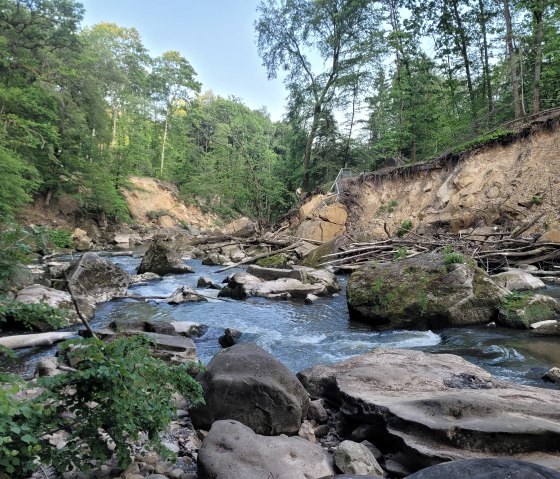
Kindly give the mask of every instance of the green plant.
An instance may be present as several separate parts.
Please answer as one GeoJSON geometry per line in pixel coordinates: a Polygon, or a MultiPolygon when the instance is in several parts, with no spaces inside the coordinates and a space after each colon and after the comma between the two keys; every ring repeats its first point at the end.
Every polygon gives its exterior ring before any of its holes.
{"type": "Polygon", "coordinates": [[[163,216],[169,216],[174,217],[173,213],[166,209],[161,209],[157,210],[147,211],[146,216],[149,220],[153,221],[157,220],[163,216]]]}
{"type": "Polygon", "coordinates": [[[400,247],[394,252],[393,256],[393,260],[396,261],[403,259],[407,257],[409,253],[409,250],[405,247],[400,247]]]}
{"type": "Polygon", "coordinates": [[[533,195],[531,199],[531,203],[534,205],[541,205],[544,199],[544,195],[540,194],[535,194],[537,195],[533,195]]]}
{"type": "Polygon", "coordinates": [[[387,204],[380,206],[377,211],[377,214],[382,214],[389,213],[393,212],[398,205],[397,201],[393,199],[387,204]]]}
{"type": "Polygon", "coordinates": [[[162,445],[158,433],[167,426],[176,413],[172,394],[179,393],[193,403],[203,402],[202,388],[188,373],[189,364],[169,365],[151,355],[149,340],[140,335],[104,343],[96,339],[74,340],[62,344],[61,348],[75,364],[77,371],[37,380],[42,391],[36,398],[16,397],[21,387],[0,388],[0,479],[3,473],[12,478],[26,477],[36,466],[36,458],[62,472],[75,466],[82,470],[87,469],[94,460],[106,460],[114,454],[107,446],[107,441],[113,441],[120,466],[125,467],[129,464],[133,444],[143,441],[143,445],[164,454],[171,455],[162,445]],[[62,430],[67,431],[66,446],[59,450],[49,444],[46,434],[62,430]],[[145,433],[145,440],[141,439],[140,433],[145,433]]]}
{"type": "Polygon", "coordinates": [[[411,220],[407,219],[407,220],[402,221],[396,233],[398,237],[401,237],[408,233],[411,230],[413,225],[411,220]]]}
{"type": "Polygon", "coordinates": [[[454,251],[454,249],[452,245],[444,245],[441,250],[442,254],[447,255],[445,254],[453,253],[454,251]]]}
{"type": "Polygon", "coordinates": [[[11,321],[22,325],[25,329],[34,330],[39,329],[46,324],[53,329],[59,329],[67,325],[63,312],[59,309],[55,308],[43,303],[28,304],[15,301],[0,301],[0,324],[11,321]]]}
{"type": "Polygon", "coordinates": [[[14,275],[23,264],[28,263],[30,259],[31,249],[27,242],[29,235],[24,232],[20,226],[13,222],[0,218],[0,289],[4,289],[14,275]]]}
{"type": "Polygon", "coordinates": [[[465,261],[464,255],[460,253],[456,252],[452,252],[444,254],[444,264],[448,265],[453,264],[463,264],[465,261]]]}
{"type": "Polygon", "coordinates": [[[70,248],[73,246],[72,233],[70,230],[64,229],[57,229],[55,230],[48,230],[47,234],[50,241],[53,243],[55,247],[62,249],[66,248],[70,248]]]}

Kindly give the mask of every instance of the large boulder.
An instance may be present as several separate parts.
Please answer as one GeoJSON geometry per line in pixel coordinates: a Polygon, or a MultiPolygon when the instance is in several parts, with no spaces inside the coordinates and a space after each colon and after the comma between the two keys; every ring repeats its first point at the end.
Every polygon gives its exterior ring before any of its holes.
{"type": "Polygon", "coordinates": [[[386,453],[399,453],[407,458],[407,468],[413,471],[445,461],[474,458],[508,456],[559,468],[558,457],[560,450],[560,392],[515,384],[499,380],[484,370],[455,355],[447,354],[432,354],[411,350],[385,350],[381,349],[331,366],[315,366],[299,373],[298,377],[312,396],[325,398],[338,405],[348,420],[356,424],[373,424],[367,439],[386,453]]]}
{"type": "Polygon", "coordinates": [[[242,217],[227,224],[224,228],[227,234],[238,237],[249,237],[256,233],[256,227],[255,223],[250,220],[246,217],[242,217]]]}
{"type": "Polygon", "coordinates": [[[309,401],[308,394],[292,372],[270,354],[254,344],[242,343],[218,352],[209,363],[205,371],[197,377],[204,391],[205,404],[194,407],[191,411],[192,420],[195,427],[208,430],[216,420],[231,419],[241,422],[259,434],[270,435],[297,433],[307,412],[309,401]]]}
{"type": "Polygon", "coordinates": [[[224,420],[215,422],[203,442],[198,455],[198,477],[202,479],[315,479],[334,474],[332,460],[327,452],[317,445],[296,436],[292,437],[281,436],[275,437],[269,437],[257,435],[249,428],[234,420],[224,420]]]}
{"type": "Polygon", "coordinates": [[[334,459],[337,466],[342,472],[352,474],[363,474],[361,475],[372,474],[383,475],[384,473],[372,452],[363,444],[345,440],[338,447],[334,455],[334,459]]]}
{"type": "Polygon", "coordinates": [[[137,273],[142,274],[148,272],[152,272],[162,276],[168,274],[181,274],[194,272],[193,269],[182,261],[177,250],[173,249],[171,244],[157,238],[150,246],[146,252],[139,267],[137,273]]]}
{"type": "Polygon", "coordinates": [[[97,303],[111,300],[115,296],[125,295],[130,283],[130,275],[123,269],[109,260],[101,257],[96,254],[91,252],[87,252],[80,258],[78,262],[71,267],[67,275],[68,281],[73,294],[79,296],[90,297],[97,303]]]}
{"type": "Polygon", "coordinates": [[[497,319],[498,308],[506,291],[494,283],[482,269],[470,264],[445,264],[443,255],[429,253],[389,263],[368,263],[352,274],[347,285],[348,306],[351,319],[367,322],[382,328],[392,328],[426,329],[456,325],[467,325],[487,323],[497,319]]]}
{"type": "Polygon", "coordinates": [[[454,461],[429,467],[407,477],[407,479],[449,479],[453,478],[472,479],[560,479],[560,474],[554,470],[529,462],[503,458],[498,459],[488,458],[476,459],[454,461]]]}
{"type": "MultiPolygon", "coordinates": [[[[65,317],[70,324],[80,323],[81,321],[77,313],[70,294],[67,292],[51,288],[38,284],[34,284],[18,291],[15,301],[27,304],[34,304],[41,303],[62,310],[65,317]]],[[[87,298],[80,297],[77,298],[80,311],[87,319],[92,319],[95,309],[95,305],[92,301],[88,301],[87,298]]]]}

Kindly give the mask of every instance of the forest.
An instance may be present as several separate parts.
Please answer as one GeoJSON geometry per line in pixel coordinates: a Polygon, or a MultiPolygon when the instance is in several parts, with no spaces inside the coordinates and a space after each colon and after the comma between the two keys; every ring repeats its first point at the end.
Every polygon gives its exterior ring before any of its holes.
{"type": "Polygon", "coordinates": [[[285,117],[273,123],[265,109],[251,110],[237,97],[223,98],[212,94],[212,85],[200,85],[194,66],[176,50],[154,58],[147,50],[138,31],[107,22],[82,28],[84,8],[75,0],[0,0],[0,166],[0,212],[5,222],[26,202],[39,199],[47,205],[60,194],[70,194],[78,200],[83,214],[118,221],[130,220],[121,192],[131,174],[159,178],[177,183],[183,200],[217,212],[224,218],[246,215],[262,223],[271,223],[294,205],[296,190],[329,189],[341,167],[367,172],[388,164],[405,164],[426,161],[475,140],[496,138],[508,132],[508,123],[558,105],[560,97],[560,4],[551,0],[378,0],[263,0],[258,7],[255,25],[255,44],[269,77],[282,77],[288,93],[285,117]]]}

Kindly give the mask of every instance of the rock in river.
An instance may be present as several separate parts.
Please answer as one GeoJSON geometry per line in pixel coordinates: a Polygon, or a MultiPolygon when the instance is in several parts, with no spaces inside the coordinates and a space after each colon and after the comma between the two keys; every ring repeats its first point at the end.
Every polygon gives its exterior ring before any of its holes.
{"type": "Polygon", "coordinates": [[[142,274],[148,272],[152,272],[159,275],[191,273],[194,272],[192,268],[183,262],[180,257],[177,250],[173,249],[172,245],[160,239],[156,239],[150,246],[146,252],[138,269],[137,273],[142,274]]]}
{"type": "Polygon", "coordinates": [[[321,397],[337,403],[347,419],[360,424],[371,424],[375,433],[367,439],[386,453],[388,444],[408,458],[407,467],[412,471],[445,461],[472,458],[504,456],[527,460],[551,467],[560,468],[558,457],[560,450],[560,391],[556,391],[520,385],[498,380],[482,369],[457,356],[449,354],[432,354],[411,350],[378,350],[329,366],[316,366],[300,372],[298,376],[312,397],[321,397]]]}
{"type": "Polygon", "coordinates": [[[197,377],[204,391],[205,405],[199,405],[191,410],[192,421],[196,428],[208,430],[215,421],[223,419],[232,419],[241,422],[259,434],[270,435],[297,433],[308,409],[309,396],[294,374],[270,354],[254,344],[248,343],[241,343],[218,352],[209,363],[205,371],[197,377]]]}
{"type": "Polygon", "coordinates": [[[499,304],[507,291],[495,284],[483,270],[471,264],[445,264],[443,255],[429,253],[389,263],[368,263],[352,274],[347,285],[348,306],[351,319],[367,322],[387,329],[391,328],[426,329],[455,325],[483,324],[497,319],[499,304]]]}

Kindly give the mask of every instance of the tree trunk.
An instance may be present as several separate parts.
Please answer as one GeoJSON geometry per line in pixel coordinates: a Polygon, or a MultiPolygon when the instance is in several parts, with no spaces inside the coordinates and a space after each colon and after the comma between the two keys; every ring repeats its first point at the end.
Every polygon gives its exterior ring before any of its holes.
{"type": "Polygon", "coordinates": [[[452,3],[455,20],[457,27],[458,39],[459,47],[464,65],[470,102],[472,119],[475,120],[476,112],[475,97],[470,68],[470,63],[468,55],[468,43],[461,19],[456,0],[454,0],[452,3]]]}
{"type": "Polygon", "coordinates": [[[521,118],[522,114],[521,101],[519,93],[519,85],[516,68],[516,55],[513,47],[512,26],[511,17],[509,7],[509,0],[503,0],[505,23],[506,21],[506,45],[510,61],[512,82],[513,98],[515,110],[515,119],[521,118]]]}
{"type": "Polygon", "coordinates": [[[307,140],[306,144],[304,160],[304,174],[303,183],[302,187],[305,192],[309,192],[310,180],[311,158],[312,147],[314,139],[315,139],[318,127],[321,110],[321,104],[317,102],[315,105],[314,110],[312,124],[307,140]]]}
{"type": "Polygon", "coordinates": [[[534,114],[540,111],[540,85],[541,77],[542,55],[543,18],[545,6],[544,5],[544,0],[538,0],[533,10],[533,14],[535,21],[535,64],[534,68],[533,91],[532,110],[534,114]]]}
{"type": "Polygon", "coordinates": [[[58,342],[66,340],[76,336],[76,333],[72,332],[49,332],[45,333],[20,335],[19,335],[0,338],[0,345],[10,349],[19,349],[42,346],[49,346],[56,342],[58,342]]]}
{"type": "Polygon", "coordinates": [[[164,133],[163,137],[161,153],[160,170],[160,177],[163,177],[164,164],[165,158],[165,154],[166,144],[168,133],[168,125],[169,109],[167,109],[165,117],[164,128],[164,133]]]}
{"type": "Polygon", "coordinates": [[[494,109],[493,104],[491,84],[490,71],[489,61],[488,44],[486,22],[486,13],[484,7],[484,0],[479,0],[479,7],[480,23],[483,39],[483,71],[485,82],[485,86],[488,105],[488,112],[492,113],[494,109]]]}

